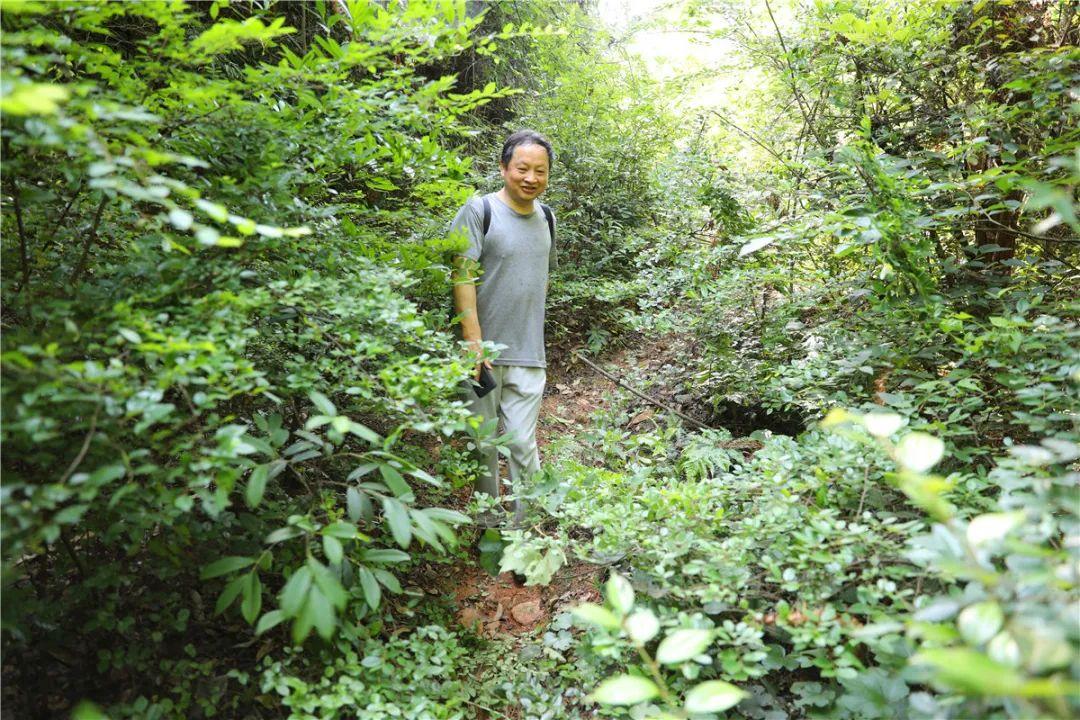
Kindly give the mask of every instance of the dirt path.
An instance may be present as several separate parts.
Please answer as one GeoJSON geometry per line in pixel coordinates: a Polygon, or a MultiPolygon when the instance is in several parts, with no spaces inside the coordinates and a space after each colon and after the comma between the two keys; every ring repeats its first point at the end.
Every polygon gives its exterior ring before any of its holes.
{"type": "MultiPolygon", "coordinates": [[[[516,584],[510,572],[493,577],[474,562],[457,563],[436,582],[438,589],[454,598],[459,623],[487,637],[505,636],[524,637],[542,633],[555,615],[580,603],[600,601],[599,587],[607,568],[577,561],[559,569],[548,586],[523,586],[516,584]]],[[[551,367],[536,438],[542,454],[551,441],[561,435],[578,432],[590,426],[592,413],[604,404],[605,396],[616,388],[613,383],[581,363],[551,367]]],[[[688,350],[679,338],[666,338],[653,342],[630,344],[603,360],[603,365],[623,377],[643,376],[659,380],[654,397],[668,403],[676,403],[674,387],[663,380],[680,372],[675,359],[688,350]]],[[[638,399],[639,404],[626,425],[632,428],[652,418],[658,409],[638,399]]]]}

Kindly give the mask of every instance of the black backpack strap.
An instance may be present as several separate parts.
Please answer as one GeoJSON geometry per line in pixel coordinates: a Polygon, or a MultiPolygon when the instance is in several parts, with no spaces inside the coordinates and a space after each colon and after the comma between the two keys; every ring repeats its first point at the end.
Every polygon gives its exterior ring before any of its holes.
{"type": "Polygon", "coordinates": [[[486,195],[482,197],[483,215],[482,227],[485,238],[489,230],[491,221],[491,208],[489,199],[486,195]]]}
{"type": "Polygon", "coordinates": [[[553,212],[548,205],[541,203],[541,207],[546,219],[552,244],[554,245],[555,241],[555,225],[553,212]]]}

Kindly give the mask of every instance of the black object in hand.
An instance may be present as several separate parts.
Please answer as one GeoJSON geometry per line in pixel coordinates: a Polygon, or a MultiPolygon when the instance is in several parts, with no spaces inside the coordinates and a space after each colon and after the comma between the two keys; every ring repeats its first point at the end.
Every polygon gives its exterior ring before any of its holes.
{"type": "Polygon", "coordinates": [[[473,381],[473,387],[478,398],[481,398],[496,388],[496,382],[490,369],[485,365],[481,365],[479,381],[473,381]]]}

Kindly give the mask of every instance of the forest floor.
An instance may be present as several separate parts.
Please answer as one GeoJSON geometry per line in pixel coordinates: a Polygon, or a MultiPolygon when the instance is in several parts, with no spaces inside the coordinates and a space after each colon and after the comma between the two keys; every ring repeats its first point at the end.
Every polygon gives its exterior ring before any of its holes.
{"type": "MultiPolygon", "coordinates": [[[[434,567],[422,581],[431,593],[443,597],[460,626],[488,640],[503,643],[507,653],[519,653],[557,627],[557,617],[584,602],[603,602],[600,590],[610,566],[582,561],[569,554],[567,564],[558,570],[548,585],[522,585],[508,572],[493,577],[480,566],[475,546],[451,564],[434,567]]],[[[571,458],[587,462],[581,455],[590,434],[612,422],[605,414],[617,400],[626,411],[620,428],[628,432],[640,432],[659,422],[665,410],[630,393],[568,352],[561,355],[551,364],[537,434],[542,460],[547,467],[568,459],[548,450],[569,439],[580,444],[571,458]]],[[[686,360],[694,350],[682,336],[673,334],[661,338],[630,342],[594,360],[609,373],[661,403],[695,417],[705,414],[696,398],[684,392],[689,385],[685,377],[686,360]]],[[[464,511],[471,492],[467,487],[456,495],[464,511]]],[[[514,708],[508,708],[508,717],[516,717],[514,708]]]]}

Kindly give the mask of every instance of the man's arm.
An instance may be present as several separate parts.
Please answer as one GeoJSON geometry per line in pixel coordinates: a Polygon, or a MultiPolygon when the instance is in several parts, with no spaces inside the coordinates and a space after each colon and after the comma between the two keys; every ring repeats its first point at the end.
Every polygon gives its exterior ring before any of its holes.
{"type": "MultiPolygon", "coordinates": [[[[464,256],[456,256],[452,278],[454,283],[453,290],[454,304],[456,313],[461,316],[462,334],[464,340],[477,357],[477,364],[474,371],[474,378],[478,380],[481,371],[482,333],[477,314],[476,279],[477,262],[464,256]]],[[[490,361],[484,360],[482,364],[491,367],[490,361]]]]}

